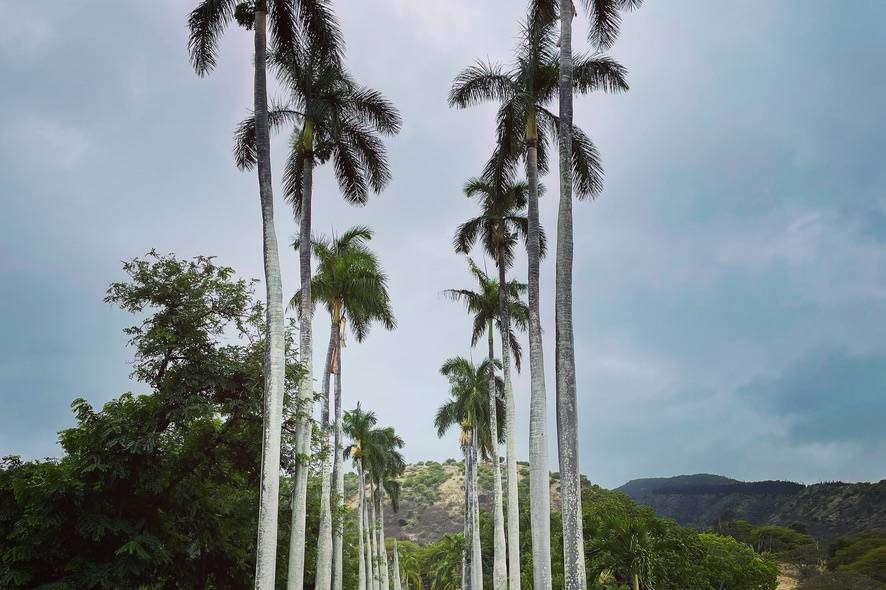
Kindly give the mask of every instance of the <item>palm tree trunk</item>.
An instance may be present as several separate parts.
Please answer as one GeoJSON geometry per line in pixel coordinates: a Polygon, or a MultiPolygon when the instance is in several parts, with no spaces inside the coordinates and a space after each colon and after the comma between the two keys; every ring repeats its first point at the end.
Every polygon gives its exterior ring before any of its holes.
{"type": "MultiPolygon", "coordinates": [[[[311,208],[313,169],[313,125],[308,119],[305,123],[302,139],[306,148],[303,166],[303,188],[299,234],[300,284],[302,293],[301,310],[299,321],[300,349],[299,359],[304,369],[298,390],[299,404],[299,417],[296,430],[296,452],[300,458],[310,453],[312,400],[313,395],[312,362],[312,337],[311,250],[310,246],[311,230],[311,208]]],[[[287,590],[303,590],[304,572],[306,502],[308,471],[307,467],[298,459],[292,503],[292,520],[288,569],[287,590]]]]}
{"type": "Polygon", "coordinates": [[[501,475],[501,469],[498,452],[497,395],[495,384],[494,359],[494,323],[491,317],[487,325],[488,347],[489,381],[489,421],[490,433],[493,438],[490,450],[490,457],[492,465],[494,486],[493,491],[494,551],[493,572],[493,590],[505,590],[507,586],[506,546],[502,503],[503,497],[501,475]]]}
{"type": "Polygon", "coordinates": [[[377,536],[375,531],[376,523],[376,517],[375,502],[377,491],[374,484],[370,483],[370,495],[369,510],[371,559],[372,569],[372,584],[373,590],[380,590],[380,576],[378,555],[377,536]]]}
{"type": "Polygon", "coordinates": [[[571,37],[572,33],[573,0],[560,0],[560,74],[559,111],[560,119],[559,142],[560,194],[557,229],[555,314],[556,340],[555,356],[559,468],[561,479],[561,513],[563,522],[564,570],[565,590],[587,590],[582,529],[581,496],[578,451],[578,437],[574,342],[572,315],[573,222],[572,209],[572,152],[571,135],[573,116],[572,100],[573,68],[571,37]]]}
{"type": "MultiPolygon", "coordinates": [[[[335,421],[333,476],[335,488],[333,499],[334,523],[333,546],[333,590],[342,590],[343,578],[343,544],[344,518],[342,512],[344,488],[344,472],[342,467],[343,439],[342,425],[341,382],[341,358],[342,354],[340,328],[336,333],[336,361],[334,369],[335,381],[334,407],[335,421]]],[[[365,586],[360,589],[365,590],[365,586]]]]}
{"type": "Polygon", "coordinates": [[[364,526],[365,500],[365,483],[361,467],[358,465],[358,504],[357,508],[358,518],[358,545],[359,553],[358,576],[358,590],[368,590],[367,583],[367,573],[365,559],[364,526]]]}
{"type": "MultiPolygon", "coordinates": [[[[332,455],[335,451],[330,448],[323,460],[321,477],[320,518],[315,573],[315,590],[330,590],[332,570],[331,562],[332,556],[332,518],[330,502],[331,486],[332,455]]],[[[328,449],[330,432],[329,421],[330,381],[338,331],[338,324],[335,311],[331,315],[331,328],[322,385],[321,427],[325,436],[328,449]]]]}
{"type": "Polygon", "coordinates": [[[472,459],[471,444],[464,444],[462,447],[464,458],[464,483],[465,487],[464,510],[464,543],[462,571],[462,586],[463,590],[473,590],[472,584],[474,576],[472,563],[473,561],[473,512],[472,501],[473,497],[472,486],[473,481],[471,465],[472,459]]]}
{"type": "Polygon", "coordinates": [[[509,590],[520,590],[520,562],[519,517],[517,478],[516,411],[510,376],[510,340],[509,309],[507,304],[506,287],[506,270],[499,252],[498,259],[499,289],[499,311],[501,319],[500,335],[502,344],[502,359],[505,395],[505,425],[507,457],[507,530],[509,590]]]}
{"type": "Polygon", "coordinates": [[[633,576],[633,590],[640,590],[639,579],[638,573],[634,573],[633,576]]]}
{"type": "Polygon", "coordinates": [[[263,425],[260,501],[257,536],[257,549],[254,587],[258,590],[272,590],[275,585],[279,490],[280,457],[285,365],[284,340],[284,322],[282,284],[277,242],[274,221],[267,97],[266,62],[266,7],[259,1],[255,13],[255,37],[254,103],[259,187],[262,216],[263,254],[267,302],[265,339],[263,425]]]}
{"type": "Polygon", "coordinates": [[[531,388],[529,425],[530,501],[530,515],[533,563],[533,590],[551,590],[550,505],[550,478],[548,465],[546,391],[540,318],[540,243],[538,193],[537,125],[533,114],[527,124],[527,174],[529,195],[528,200],[528,289],[530,380],[531,388]]]}
{"type": "Polygon", "coordinates": [[[398,547],[397,539],[394,537],[393,554],[393,562],[392,566],[393,572],[393,590],[402,590],[399,562],[398,547]]]}
{"type": "Polygon", "coordinates": [[[478,444],[480,439],[476,427],[471,438],[475,442],[472,446],[472,477],[473,481],[472,488],[473,492],[472,497],[473,524],[472,531],[472,545],[473,555],[472,559],[473,573],[473,586],[474,590],[483,590],[482,549],[480,537],[479,516],[479,491],[478,487],[479,453],[478,444]]]}
{"type": "Polygon", "coordinates": [[[366,574],[366,582],[368,590],[376,590],[373,577],[372,558],[372,545],[371,538],[372,538],[369,514],[371,502],[371,494],[366,475],[364,470],[363,478],[364,482],[364,504],[362,518],[364,523],[365,547],[365,555],[364,555],[366,574]]]}
{"type": "Polygon", "coordinates": [[[378,538],[379,560],[379,567],[381,575],[381,582],[383,590],[390,590],[390,581],[389,577],[387,556],[385,543],[384,520],[384,488],[379,485],[378,492],[378,538]]]}

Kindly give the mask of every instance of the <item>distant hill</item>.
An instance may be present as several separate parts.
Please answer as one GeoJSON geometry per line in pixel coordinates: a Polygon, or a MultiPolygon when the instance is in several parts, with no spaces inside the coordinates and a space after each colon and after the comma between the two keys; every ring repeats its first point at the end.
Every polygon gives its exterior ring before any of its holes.
{"type": "Polygon", "coordinates": [[[743,519],[755,524],[774,524],[799,526],[816,536],[825,538],[854,533],[873,528],[886,528],[886,479],[876,483],[848,483],[836,482],[807,485],[786,481],[745,482],[712,474],[697,474],[663,478],[635,479],[617,489],[639,503],[651,507],[658,515],[672,518],[682,525],[702,529],[712,527],[720,520],[743,519]]]}

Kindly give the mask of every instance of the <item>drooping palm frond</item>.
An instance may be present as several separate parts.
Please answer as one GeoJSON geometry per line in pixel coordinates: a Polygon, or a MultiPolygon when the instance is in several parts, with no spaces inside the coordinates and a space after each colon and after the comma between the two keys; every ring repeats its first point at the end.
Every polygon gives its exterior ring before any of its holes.
{"type": "Polygon", "coordinates": [[[600,90],[610,93],[626,92],[630,89],[627,80],[627,69],[609,56],[593,55],[581,55],[574,58],[573,73],[573,85],[574,91],[580,94],[586,94],[600,90]]]}
{"type": "MultiPolygon", "coordinates": [[[[257,164],[256,129],[254,115],[243,120],[236,128],[234,134],[234,146],[233,150],[235,163],[240,170],[250,170],[257,164]]],[[[302,115],[299,111],[275,105],[268,112],[269,130],[275,131],[287,123],[298,121],[302,115]]]]}
{"type": "Polygon", "coordinates": [[[478,61],[466,68],[456,76],[449,94],[448,102],[450,106],[465,108],[486,101],[494,100],[504,102],[513,92],[513,81],[511,75],[503,70],[502,66],[495,64],[478,61]]]}
{"type": "Polygon", "coordinates": [[[216,65],[218,52],[218,42],[222,33],[234,15],[236,0],[202,0],[198,6],[190,13],[188,20],[189,37],[188,42],[188,49],[191,63],[198,75],[204,76],[214,69],[216,65]]]}

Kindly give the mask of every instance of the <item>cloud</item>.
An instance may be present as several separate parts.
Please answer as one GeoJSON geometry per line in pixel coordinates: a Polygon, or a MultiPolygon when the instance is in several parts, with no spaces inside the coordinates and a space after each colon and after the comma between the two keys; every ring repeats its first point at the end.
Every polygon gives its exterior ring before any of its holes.
{"type": "Polygon", "coordinates": [[[60,169],[64,171],[74,171],[93,148],[93,142],[85,132],[73,126],[68,126],[40,116],[32,115],[26,117],[16,125],[14,132],[8,134],[3,140],[19,147],[18,154],[37,169],[60,169]]]}
{"type": "Polygon", "coordinates": [[[883,428],[883,418],[886,414],[886,356],[855,354],[842,350],[815,351],[773,378],[756,380],[740,390],[741,401],[747,401],[764,411],[769,411],[784,421],[788,440],[801,444],[861,442],[886,442],[886,432],[883,428]]]}

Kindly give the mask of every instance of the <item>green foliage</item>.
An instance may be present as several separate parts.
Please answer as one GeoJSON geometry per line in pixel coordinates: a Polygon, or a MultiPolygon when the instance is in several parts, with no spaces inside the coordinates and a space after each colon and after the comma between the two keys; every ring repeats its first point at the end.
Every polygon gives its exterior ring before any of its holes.
{"type": "MultiPolygon", "coordinates": [[[[234,279],[232,269],[215,265],[210,257],[185,261],[151,252],[144,258],[123,263],[130,280],[111,285],[106,299],[144,318],[126,331],[135,350],[134,375],[152,388],[149,395],[124,394],[97,410],[81,398],[71,403],[77,424],[59,435],[65,455],[57,461],[28,462],[6,457],[0,466],[0,587],[12,589],[43,586],[61,588],[201,587],[211,588],[246,587],[252,583],[261,433],[263,342],[262,308],[253,301],[248,282],[234,279]],[[234,344],[222,342],[230,334],[242,337],[234,344]]],[[[299,369],[290,355],[288,373],[291,386],[299,369]]]]}
{"type": "Polygon", "coordinates": [[[756,553],[748,546],[731,537],[718,535],[713,533],[703,533],[698,536],[703,545],[704,555],[702,562],[703,575],[711,589],[720,588],[755,590],[774,590],[777,585],[777,567],[775,563],[756,553]]]}

